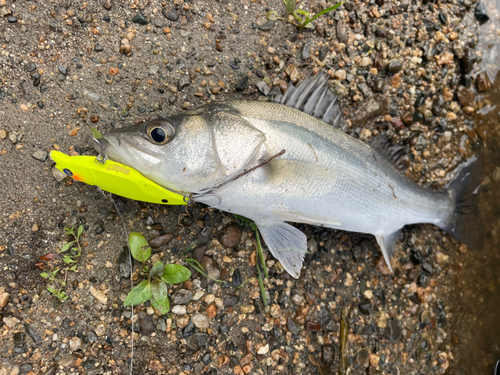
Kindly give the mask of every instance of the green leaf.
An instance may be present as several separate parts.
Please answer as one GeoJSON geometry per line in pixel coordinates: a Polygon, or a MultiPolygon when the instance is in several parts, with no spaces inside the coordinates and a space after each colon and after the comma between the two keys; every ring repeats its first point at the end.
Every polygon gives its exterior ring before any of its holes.
{"type": "Polygon", "coordinates": [[[65,252],[70,249],[71,245],[75,242],[73,241],[70,242],[63,245],[60,251],[61,252],[65,252]]]}
{"type": "Polygon", "coordinates": [[[330,12],[336,9],[342,5],[342,2],[340,2],[331,7],[327,8],[320,12],[310,19],[307,19],[299,28],[299,30],[305,27],[313,27],[311,26],[307,26],[308,24],[314,20],[322,15],[330,12]]]}
{"type": "Polygon", "coordinates": [[[152,297],[151,284],[147,279],[142,282],[129,292],[123,304],[125,307],[133,304],[134,306],[145,302],[152,297]]]}
{"type": "Polygon", "coordinates": [[[262,299],[264,304],[264,306],[268,307],[266,293],[264,286],[262,277],[259,266],[257,265],[258,276],[259,286],[261,294],[262,299]]]}
{"type": "Polygon", "coordinates": [[[71,228],[65,227],[64,229],[66,234],[69,235],[75,235],[72,226],[71,228]]]}
{"type": "Polygon", "coordinates": [[[166,264],[165,267],[164,272],[162,276],[162,280],[166,283],[171,284],[176,284],[181,283],[187,280],[191,277],[191,273],[189,269],[181,265],[173,264],[166,264]]]}
{"type": "Polygon", "coordinates": [[[278,13],[274,10],[269,11],[266,15],[266,17],[269,21],[270,20],[274,21],[278,19],[278,13]]]}
{"type": "Polygon", "coordinates": [[[76,261],[69,256],[64,256],[63,261],[64,263],[68,264],[72,263],[76,263],[76,261]]]}
{"type": "Polygon", "coordinates": [[[129,244],[133,258],[143,263],[151,256],[151,248],[148,243],[148,242],[142,234],[135,232],[131,232],[129,238],[129,244]]]}
{"type": "Polygon", "coordinates": [[[70,268],[68,269],[71,271],[75,271],[77,267],[77,264],[74,265],[70,268]]]}
{"type": "Polygon", "coordinates": [[[79,238],[82,233],[83,233],[84,229],[83,225],[80,225],[77,232],[77,238],[79,238]]]}
{"type": "Polygon", "coordinates": [[[215,279],[209,276],[208,275],[205,271],[203,267],[199,262],[194,259],[188,258],[186,258],[186,262],[193,268],[198,272],[207,278],[213,281],[221,283],[225,283],[225,281],[217,279],[215,279]]]}
{"type": "Polygon", "coordinates": [[[292,14],[294,12],[296,4],[295,0],[286,0],[285,4],[286,6],[286,10],[288,14],[292,14]]]}
{"type": "Polygon", "coordinates": [[[161,261],[157,261],[153,266],[149,273],[150,278],[151,277],[156,276],[161,278],[164,273],[165,267],[161,261]]]}
{"type": "Polygon", "coordinates": [[[302,15],[309,16],[309,12],[304,10],[299,9],[295,12],[302,15]]]}
{"type": "Polygon", "coordinates": [[[162,315],[166,314],[170,309],[170,304],[168,296],[168,290],[167,286],[164,282],[160,280],[156,280],[151,283],[151,289],[152,293],[151,304],[155,309],[159,310],[162,315]]]}
{"type": "Polygon", "coordinates": [[[95,128],[96,127],[90,126],[90,130],[92,134],[92,135],[96,140],[97,138],[97,140],[102,138],[102,134],[95,128]]]}
{"type": "Polygon", "coordinates": [[[41,273],[40,276],[44,278],[49,278],[49,275],[48,274],[44,272],[45,273],[41,273]]]}

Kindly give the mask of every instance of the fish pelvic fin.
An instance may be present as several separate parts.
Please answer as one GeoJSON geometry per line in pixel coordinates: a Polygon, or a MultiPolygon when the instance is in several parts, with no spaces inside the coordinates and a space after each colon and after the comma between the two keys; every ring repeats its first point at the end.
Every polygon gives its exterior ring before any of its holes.
{"type": "Polygon", "coordinates": [[[287,272],[293,277],[297,279],[299,278],[305,254],[307,250],[307,239],[305,234],[298,229],[287,223],[278,221],[256,221],[257,226],[265,242],[273,256],[279,261],[287,272]]]}
{"type": "Polygon", "coordinates": [[[389,269],[392,273],[392,266],[391,261],[394,255],[394,250],[395,244],[399,237],[401,229],[387,235],[375,235],[377,241],[382,251],[384,258],[389,269]]]}
{"type": "Polygon", "coordinates": [[[440,225],[441,228],[471,249],[480,250],[484,247],[485,231],[479,208],[479,193],[481,189],[484,175],[483,160],[474,155],[464,163],[455,177],[446,187],[452,199],[455,206],[454,212],[447,223],[440,225]]]}

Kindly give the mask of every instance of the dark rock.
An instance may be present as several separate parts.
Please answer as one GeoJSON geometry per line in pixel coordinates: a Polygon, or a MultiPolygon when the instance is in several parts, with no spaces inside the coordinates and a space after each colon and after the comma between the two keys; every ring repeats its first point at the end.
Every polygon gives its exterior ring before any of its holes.
{"type": "Polygon", "coordinates": [[[112,6],[111,0],[105,0],[103,4],[103,6],[106,10],[110,10],[112,6]]]}
{"type": "Polygon", "coordinates": [[[231,307],[235,305],[238,301],[237,297],[233,296],[224,296],[223,298],[223,302],[224,306],[231,307]]]}
{"type": "Polygon", "coordinates": [[[176,21],[179,19],[179,15],[177,11],[173,9],[168,10],[165,8],[162,9],[162,15],[163,13],[164,17],[171,21],[176,21]]]}
{"type": "Polygon", "coordinates": [[[422,260],[422,256],[420,252],[413,250],[412,250],[410,254],[410,258],[411,262],[415,265],[419,265],[420,264],[422,260]]]}
{"type": "Polygon", "coordinates": [[[203,256],[202,260],[200,262],[204,269],[206,274],[212,279],[218,279],[220,275],[220,271],[219,266],[216,260],[212,258],[207,256],[203,256]]]}
{"type": "Polygon", "coordinates": [[[433,269],[432,265],[426,262],[422,263],[422,267],[421,265],[423,271],[430,275],[432,274],[433,270],[433,269]]]}
{"type": "Polygon", "coordinates": [[[441,11],[439,13],[439,18],[440,22],[444,25],[447,25],[448,23],[448,16],[446,15],[441,11]]]}
{"type": "Polygon", "coordinates": [[[15,347],[23,345],[25,341],[25,333],[21,332],[16,332],[13,336],[13,342],[15,347]]]}
{"type": "Polygon", "coordinates": [[[401,335],[402,329],[399,324],[397,320],[391,318],[388,322],[387,326],[385,327],[384,332],[383,334],[386,339],[393,341],[395,341],[399,339],[401,335]]]}
{"type": "Polygon", "coordinates": [[[186,87],[190,85],[190,80],[188,76],[184,76],[179,79],[177,84],[179,91],[181,91],[186,87]]]}
{"type": "Polygon", "coordinates": [[[474,15],[477,21],[481,22],[479,23],[484,23],[488,21],[490,19],[487,13],[486,8],[482,1],[478,1],[476,5],[474,11],[474,15]]]}
{"type": "Polygon", "coordinates": [[[365,98],[368,98],[371,94],[371,92],[366,83],[362,82],[364,83],[360,83],[357,85],[359,90],[360,90],[365,98]]]}
{"type": "Polygon", "coordinates": [[[388,64],[386,68],[387,72],[394,74],[399,72],[402,68],[403,65],[401,61],[399,60],[393,60],[388,64]]]}
{"type": "Polygon", "coordinates": [[[206,244],[210,241],[211,237],[211,233],[212,229],[210,226],[205,226],[197,235],[196,240],[196,244],[198,245],[202,245],[206,244]]]}
{"type": "Polygon", "coordinates": [[[17,23],[18,20],[17,17],[13,16],[9,16],[8,18],[8,22],[11,23],[17,23]]]}
{"type": "Polygon", "coordinates": [[[96,341],[98,337],[97,336],[93,331],[89,331],[87,335],[87,340],[90,344],[91,343],[96,341]]]}
{"type": "Polygon", "coordinates": [[[358,307],[361,313],[365,315],[369,315],[370,313],[370,309],[371,305],[369,301],[365,301],[358,304],[358,307]]]}
{"type": "Polygon", "coordinates": [[[28,72],[32,72],[36,70],[37,69],[36,65],[32,62],[29,62],[29,63],[25,65],[25,70],[28,72]]]}
{"type": "Polygon", "coordinates": [[[239,81],[236,87],[236,90],[239,91],[244,91],[246,88],[248,84],[248,80],[249,80],[247,75],[244,75],[239,81]]]}
{"type": "Polygon", "coordinates": [[[190,302],[192,300],[193,296],[193,292],[189,290],[185,289],[181,289],[172,297],[172,301],[174,305],[186,304],[190,302]]]}
{"type": "Polygon", "coordinates": [[[19,369],[21,374],[25,374],[32,370],[33,368],[33,366],[29,363],[25,363],[21,365],[19,369]]]}
{"type": "Polygon", "coordinates": [[[94,50],[97,52],[102,52],[104,50],[103,46],[97,45],[94,47],[94,50]]]}
{"type": "Polygon", "coordinates": [[[59,72],[65,76],[68,74],[68,67],[63,65],[59,65],[58,68],[59,72]]]}
{"type": "Polygon", "coordinates": [[[241,69],[240,68],[239,64],[238,66],[236,62],[232,61],[230,63],[231,68],[235,70],[241,69]]]}
{"type": "Polygon", "coordinates": [[[470,90],[463,86],[459,86],[457,93],[457,97],[459,101],[462,106],[471,106],[474,102],[475,97],[473,93],[470,90]]]}
{"type": "Polygon", "coordinates": [[[131,274],[131,271],[130,256],[128,247],[124,247],[116,262],[117,268],[119,275],[123,278],[129,278],[131,274]]]}
{"type": "Polygon", "coordinates": [[[186,344],[189,349],[197,351],[198,350],[203,347],[205,347],[208,341],[209,337],[207,334],[203,333],[198,333],[191,336],[186,340],[186,344]]]}
{"type": "Polygon", "coordinates": [[[365,367],[367,367],[369,355],[368,351],[365,349],[360,349],[355,353],[353,364],[354,368],[365,367]]]}
{"type": "Polygon", "coordinates": [[[207,353],[203,355],[201,359],[204,364],[207,365],[211,362],[211,358],[210,353],[207,353]]]}
{"type": "Polygon", "coordinates": [[[287,321],[287,327],[290,332],[295,335],[297,335],[300,331],[300,327],[290,318],[288,318],[287,321]]]}
{"type": "Polygon", "coordinates": [[[132,22],[138,24],[143,25],[147,25],[149,22],[146,18],[142,12],[132,18],[132,22]]]}
{"type": "Polygon", "coordinates": [[[354,112],[351,119],[354,124],[364,124],[369,120],[375,117],[387,114],[389,101],[387,97],[381,94],[375,94],[370,97],[363,102],[354,112]]]}
{"type": "Polygon", "coordinates": [[[233,272],[232,279],[232,285],[235,287],[237,287],[241,285],[242,281],[242,277],[241,273],[239,269],[237,269],[233,272]]]}
{"type": "Polygon", "coordinates": [[[174,237],[175,236],[171,233],[166,233],[150,240],[148,242],[151,247],[156,249],[169,243],[174,237]]]}
{"type": "Polygon", "coordinates": [[[321,62],[324,61],[329,51],[329,46],[325,46],[321,48],[320,49],[318,54],[318,58],[321,62]]]}
{"type": "Polygon", "coordinates": [[[428,286],[430,282],[429,278],[426,273],[422,272],[421,272],[418,277],[417,282],[418,285],[422,287],[426,287],[428,286]]]}
{"type": "Polygon", "coordinates": [[[478,91],[483,92],[488,90],[491,88],[492,84],[487,72],[483,71],[477,75],[475,80],[475,84],[478,90],[478,91]]]}
{"type": "Polygon", "coordinates": [[[305,43],[303,46],[301,53],[301,59],[304,61],[308,60],[310,56],[310,49],[308,43],[305,43]]]}
{"type": "Polygon", "coordinates": [[[306,321],[305,325],[305,329],[312,332],[318,332],[321,328],[321,324],[320,324],[316,322],[306,321]]]}
{"type": "Polygon", "coordinates": [[[241,239],[242,233],[242,231],[240,227],[236,224],[230,224],[230,225],[223,229],[221,236],[221,244],[224,246],[228,248],[232,248],[236,247],[241,239]]]}
{"type": "Polygon", "coordinates": [[[272,20],[262,25],[260,25],[258,26],[259,30],[264,31],[269,31],[273,29],[275,25],[275,21],[272,21],[272,20]]]}
{"type": "Polygon", "coordinates": [[[469,48],[466,48],[464,52],[464,56],[461,60],[461,64],[460,64],[462,72],[465,74],[469,74],[473,69],[476,58],[476,56],[473,49],[469,48]]]}
{"type": "Polygon", "coordinates": [[[188,324],[183,330],[183,337],[188,337],[194,334],[195,332],[196,327],[195,326],[191,319],[188,324]]]}
{"type": "Polygon", "coordinates": [[[34,342],[36,345],[40,345],[42,343],[42,339],[41,338],[35,330],[29,324],[25,323],[24,326],[25,330],[34,342]]]}
{"type": "Polygon", "coordinates": [[[152,333],[156,331],[156,328],[153,322],[151,317],[147,314],[144,318],[140,319],[140,329],[142,334],[148,336],[152,334],[152,333]]]}
{"type": "Polygon", "coordinates": [[[323,361],[327,363],[332,364],[335,360],[335,351],[333,347],[329,346],[324,346],[323,349],[322,353],[323,355],[323,361]]]}

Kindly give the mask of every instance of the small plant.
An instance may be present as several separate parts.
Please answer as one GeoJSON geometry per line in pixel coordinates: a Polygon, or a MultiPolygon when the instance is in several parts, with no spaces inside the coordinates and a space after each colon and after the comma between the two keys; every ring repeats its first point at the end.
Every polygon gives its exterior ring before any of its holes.
{"type": "MultiPolygon", "coordinates": [[[[65,228],[65,233],[72,237],[71,241],[63,245],[59,252],[62,253],[66,253],[71,249],[70,254],[64,254],[62,261],[67,265],[63,268],[55,268],[46,272],[42,272],[39,276],[48,279],[50,286],[46,287],[48,291],[61,302],[69,298],[68,297],[65,292],[66,281],[68,272],[72,272],[77,269],[78,261],[81,256],[82,252],[80,241],[80,237],[84,230],[84,226],[80,225],[75,234],[73,227],[69,228],[65,228]],[[64,281],[56,276],[64,274],[64,281]]],[[[40,260],[51,261],[55,259],[55,254],[50,253],[40,257],[40,260]]]]}
{"type": "Polygon", "coordinates": [[[262,274],[263,272],[264,278],[268,279],[269,278],[267,269],[264,258],[258,229],[255,223],[249,219],[245,217],[235,214],[234,216],[239,219],[243,223],[248,224],[255,234],[256,242],[256,250],[261,264],[259,267],[259,262],[256,262],[256,266],[259,285],[263,302],[266,308],[268,304],[262,274]],[[262,266],[262,273],[260,268],[262,266]]]}
{"type": "Polygon", "coordinates": [[[174,264],[164,264],[160,261],[157,261],[150,270],[145,263],[151,256],[151,248],[144,236],[139,233],[134,232],[129,235],[129,244],[132,257],[142,263],[142,274],[148,278],[144,280],[129,292],[124,302],[124,306],[138,305],[150,300],[153,307],[159,311],[162,315],[167,313],[170,309],[170,302],[168,296],[168,289],[167,284],[178,284],[190,279],[191,273],[185,266],[174,264]]]}
{"type": "Polygon", "coordinates": [[[336,4],[323,10],[317,14],[313,16],[307,11],[298,9],[296,11],[296,4],[295,0],[283,0],[286,8],[287,13],[293,16],[298,22],[297,26],[300,31],[304,28],[312,28],[313,26],[311,22],[321,16],[335,10],[342,5],[342,1],[336,4]],[[301,16],[305,16],[305,19],[301,17],[301,16]]]}

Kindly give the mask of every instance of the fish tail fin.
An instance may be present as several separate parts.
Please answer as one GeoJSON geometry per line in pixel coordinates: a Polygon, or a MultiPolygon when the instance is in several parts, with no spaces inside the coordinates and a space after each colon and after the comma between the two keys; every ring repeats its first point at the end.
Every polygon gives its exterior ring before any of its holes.
{"type": "Polygon", "coordinates": [[[441,226],[441,228],[471,249],[480,250],[484,247],[485,232],[479,208],[479,192],[482,186],[483,175],[483,161],[474,155],[464,163],[461,169],[453,180],[448,184],[447,188],[451,196],[455,203],[455,208],[454,213],[449,222],[441,226]]]}

